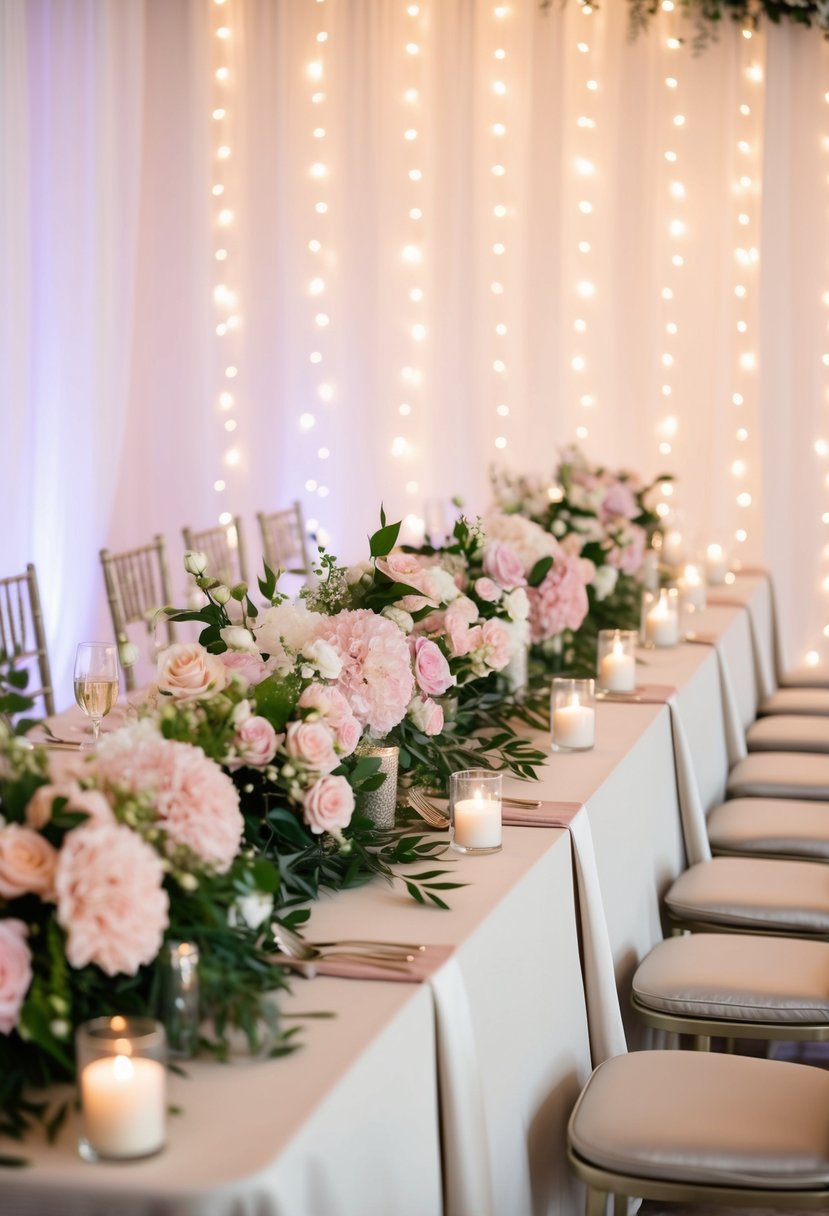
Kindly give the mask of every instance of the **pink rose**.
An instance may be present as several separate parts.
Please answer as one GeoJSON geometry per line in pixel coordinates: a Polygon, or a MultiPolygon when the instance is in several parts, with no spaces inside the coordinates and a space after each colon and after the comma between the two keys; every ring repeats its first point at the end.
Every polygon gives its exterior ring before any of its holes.
{"type": "Polygon", "coordinates": [[[54,879],[58,856],[56,849],[38,832],[17,824],[10,824],[0,830],[0,896],[8,900],[27,893],[37,894],[41,899],[47,900],[53,897],[54,879]]]}
{"type": "Polygon", "coordinates": [[[483,563],[484,572],[503,588],[507,590],[526,585],[526,579],[523,564],[517,553],[508,545],[499,541],[492,541],[486,546],[483,563]]]}
{"type": "Polygon", "coordinates": [[[384,558],[380,557],[375,561],[376,568],[388,577],[391,581],[403,584],[411,588],[415,591],[424,591],[424,572],[416,555],[399,552],[394,552],[384,558]]]}
{"type": "Polygon", "coordinates": [[[474,584],[474,590],[478,597],[486,602],[496,602],[501,598],[502,590],[492,579],[485,577],[479,577],[474,584]]]}
{"type": "Polygon", "coordinates": [[[351,715],[335,726],[335,746],[340,757],[347,757],[353,753],[362,735],[362,728],[355,716],[351,715]]]}
{"type": "Polygon", "coordinates": [[[290,756],[311,769],[324,773],[329,772],[337,766],[339,759],[334,749],[334,736],[325,722],[319,720],[300,722],[294,721],[287,725],[286,748],[290,756]]]}
{"type": "Polygon", "coordinates": [[[457,682],[450,670],[447,660],[437,645],[427,638],[419,637],[411,639],[411,644],[416,682],[421,691],[428,696],[440,696],[457,682]]]}
{"type": "Polygon", "coordinates": [[[257,685],[269,676],[269,668],[259,654],[228,650],[218,657],[229,674],[239,676],[250,688],[257,685]]]}
{"type": "Polygon", "coordinates": [[[236,754],[228,760],[226,767],[232,772],[243,766],[263,768],[273,760],[276,752],[278,741],[275,729],[267,719],[258,715],[250,715],[237,728],[232,742],[236,754]]]}
{"type": "Polygon", "coordinates": [[[59,798],[66,798],[65,811],[85,813],[90,819],[100,822],[114,822],[114,816],[110,805],[104,794],[97,790],[84,790],[74,779],[41,786],[30,799],[25,811],[26,825],[31,828],[40,830],[50,821],[54,802],[59,798]]]}
{"type": "Polygon", "coordinates": [[[172,696],[174,700],[185,702],[191,700],[205,699],[224,689],[228,681],[227,670],[220,657],[211,654],[198,643],[172,644],[159,655],[157,683],[160,693],[172,696]]]}
{"type": "Polygon", "coordinates": [[[18,1025],[22,1005],[32,979],[31,954],[27,942],[27,926],[20,919],[9,918],[0,920],[0,1033],[10,1034],[18,1025]]]}
{"type": "Polygon", "coordinates": [[[627,543],[621,547],[615,546],[608,551],[607,560],[608,564],[618,569],[622,574],[635,575],[643,565],[647,541],[646,531],[637,525],[627,525],[625,532],[627,543]]]}
{"type": "Polygon", "coordinates": [[[67,833],[59,858],[56,879],[58,921],[67,933],[66,952],[70,965],[79,969],[93,962],[110,976],[121,974],[134,975],[141,965],[149,964],[158,954],[168,922],[168,897],[162,886],[164,875],[161,859],[151,847],[127,826],[92,824],[67,833]]]}
{"type": "Polygon", "coordinates": [[[465,596],[460,596],[448,606],[444,615],[444,627],[454,654],[460,656],[469,652],[469,642],[468,635],[470,625],[478,619],[478,609],[472,600],[465,596]]]}
{"type": "Polygon", "coordinates": [[[614,481],[606,490],[600,509],[600,515],[604,523],[612,518],[621,516],[628,520],[634,519],[640,512],[633,493],[623,482],[614,481]]]}
{"type": "Polygon", "coordinates": [[[336,688],[319,684],[311,684],[303,691],[298,702],[300,708],[316,710],[334,733],[337,751],[340,756],[348,756],[354,751],[362,733],[362,726],[351,712],[348,702],[341,692],[336,688]]]}
{"type": "Polygon", "coordinates": [[[498,671],[506,667],[510,660],[511,654],[511,639],[509,631],[503,623],[496,619],[490,619],[485,622],[482,628],[482,639],[485,650],[485,661],[492,670],[498,671]]]}
{"type": "Polygon", "coordinates": [[[315,835],[327,831],[336,835],[350,823],[354,808],[354,797],[352,788],[345,777],[324,775],[304,795],[304,821],[315,835]]]}
{"type": "Polygon", "coordinates": [[[444,726],[444,712],[442,707],[430,698],[416,697],[410,704],[408,711],[408,716],[416,727],[427,736],[433,736],[441,733],[444,726]]]}

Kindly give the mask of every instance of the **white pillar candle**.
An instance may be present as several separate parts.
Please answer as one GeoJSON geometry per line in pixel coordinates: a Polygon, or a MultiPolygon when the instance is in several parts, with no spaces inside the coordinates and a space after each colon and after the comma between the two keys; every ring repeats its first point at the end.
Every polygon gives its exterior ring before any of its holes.
{"type": "Polygon", "coordinates": [[[718,544],[710,544],[706,552],[705,567],[707,580],[710,585],[719,585],[724,583],[729,570],[729,564],[728,559],[722,547],[718,544]]]}
{"type": "Polygon", "coordinates": [[[123,1158],[145,1156],[156,1152],[163,1147],[165,1140],[166,1106],[166,1070],[160,1062],[149,1058],[116,1055],[97,1058],[83,1068],[80,1075],[81,1098],[86,1139],[93,1150],[102,1157],[123,1158]]]}
{"type": "Polygon", "coordinates": [[[496,848],[502,844],[502,820],[500,800],[477,797],[456,801],[453,809],[454,841],[457,846],[466,849],[496,848]]]}
{"type": "Polygon", "coordinates": [[[595,740],[595,712],[592,707],[581,705],[576,695],[570,704],[560,705],[555,709],[553,717],[553,741],[559,747],[580,750],[592,748],[595,740]]]}
{"type": "Polygon", "coordinates": [[[682,560],[685,548],[685,543],[684,538],[680,532],[676,530],[671,530],[664,533],[662,548],[662,559],[665,564],[671,566],[677,566],[682,560]]]}
{"type": "Polygon", "coordinates": [[[692,565],[687,565],[684,570],[683,577],[679,580],[678,585],[680,600],[680,608],[685,610],[689,608],[700,611],[704,610],[706,606],[706,592],[705,585],[696,566],[692,565]]]}
{"type": "Polygon", "coordinates": [[[634,655],[625,653],[621,642],[615,642],[611,653],[606,655],[601,659],[599,667],[599,682],[602,689],[607,691],[625,693],[634,691],[636,686],[636,661],[634,655]]]}
{"type": "Polygon", "coordinates": [[[676,645],[679,640],[679,625],[677,613],[664,600],[660,600],[657,604],[646,616],[645,623],[646,642],[657,647],[668,647],[676,645]]]}

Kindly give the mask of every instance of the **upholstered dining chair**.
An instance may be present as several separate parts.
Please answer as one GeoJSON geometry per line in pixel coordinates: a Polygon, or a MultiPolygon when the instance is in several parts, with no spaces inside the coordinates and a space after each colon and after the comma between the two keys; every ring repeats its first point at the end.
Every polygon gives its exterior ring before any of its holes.
{"type": "Polygon", "coordinates": [[[300,503],[296,501],[288,508],[270,512],[258,512],[257,517],[261,534],[263,554],[266,562],[273,571],[281,570],[291,574],[301,575],[309,581],[314,577],[307,544],[305,527],[300,503]]]}
{"type": "Polygon", "coordinates": [[[41,700],[47,716],[55,713],[54,699],[49,658],[44,628],[35,566],[30,562],[23,573],[0,579],[0,649],[10,656],[15,656],[19,666],[37,667],[39,687],[27,688],[26,695],[41,700]]]}
{"type": "MultiPolygon", "coordinates": [[[[127,630],[129,625],[140,622],[154,634],[158,626],[163,623],[168,644],[175,640],[175,631],[171,620],[159,610],[172,603],[172,599],[164,536],[157,534],[151,543],[115,554],[104,548],[100,554],[110,611],[116,639],[120,646],[128,640],[127,630]]],[[[124,672],[127,691],[135,688],[135,674],[132,666],[125,666],[124,672]]]]}
{"type": "Polygon", "coordinates": [[[229,525],[218,525],[202,530],[194,530],[188,527],[182,528],[182,535],[186,549],[201,551],[207,554],[208,560],[207,574],[230,586],[240,583],[249,583],[241,517],[235,516],[229,525]]]}
{"type": "Polygon", "coordinates": [[[568,1157],[573,1171],[587,1186],[587,1216],[605,1216],[608,1197],[615,1196],[615,1212],[625,1211],[625,1196],[673,1202],[762,1208],[785,1211],[829,1211],[829,1138],[826,1131],[829,1108],[829,1072],[809,1065],[731,1055],[673,1051],[644,1051],[610,1057],[593,1072],[575,1105],[568,1126],[568,1157]]]}

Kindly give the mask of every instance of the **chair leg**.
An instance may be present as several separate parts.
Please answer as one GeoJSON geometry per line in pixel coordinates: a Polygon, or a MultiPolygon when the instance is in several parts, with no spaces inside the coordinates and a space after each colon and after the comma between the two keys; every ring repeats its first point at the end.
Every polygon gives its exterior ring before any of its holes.
{"type": "Polygon", "coordinates": [[[613,1197],[613,1216],[627,1216],[628,1210],[628,1197],[625,1195],[615,1194],[613,1197]]]}
{"type": "Polygon", "coordinates": [[[588,1186],[586,1201],[586,1216],[606,1216],[606,1208],[607,1196],[605,1192],[599,1191],[588,1186]]]}
{"type": "Polygon", "coordinates": [[[694,1038],[694,1050],[699,1051],[710,1052],[711,1048],[711,1036],[707,1035],[696,1035],[694,1038]]]}

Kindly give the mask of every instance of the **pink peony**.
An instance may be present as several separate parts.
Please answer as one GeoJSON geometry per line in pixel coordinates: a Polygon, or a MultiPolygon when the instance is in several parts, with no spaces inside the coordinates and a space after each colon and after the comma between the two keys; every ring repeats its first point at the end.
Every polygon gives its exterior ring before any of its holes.
{"type": "Polygon", "coordinates": [[[25,816],[27,827],[40,830],[50,821],[55,800],[59,798],[66,798],[65,811],[85,813],[90,819],[100,822],[114,822],[114,816],[110,805],[104,794],[97,790],[85,790],[73,779],[39,787],[26,807],[25,816]]]}
{"type": "Polygon", "coordinates": [[[330,728],[323,720],[315,721],[295,721],[288,724],[286,738],[286,749],[291,757],[311,769],[321,773],[326,773],[338,766],[339,759],[334,749],[334,737],[330,728]]]}
{"type": "Polygon", "coordinates": [[[444,726],[444,710],[437,702],[417,695],[408,706],[408,716],[417,728],[427,736],[433,736],[441,733],[444,726]]]}
{"type": "Polygon", "coordinates": [[[465,596],[461,596],[448,607],[444,615],[444,626],[453,653],[457,656],[468,654],[470,647],[470,640],[468,636],[471,626],[478,618],[478,609],[472,600],[465,596]]]}
{"type": "Polygon", "coordinates": [[[239,795],[230,777],[199,748],[188,744],[164,739],[149,722],[143,721],[107,735],[100,745],[96,757],[96,768],[101,778],[111,786],[151,797],[156,818],[172,842],[188,846],[195,855],[222,872],[227,870],[239,850],[244,824],[239,808],[239,795]]]}
{"type": "Polygon", "coordinates": [[[447,660],[437,645],[426,637],[412,638],[410,644],[413,656],[416,682],[421,691],[428,696],[440,696],[457,682],[450,670],[447,660]]]}
{"type": "Polygon", "coordinates": [[[12,899],[27,893],[33,893],[46,900],[53,897],[55,871],[58,857],[56,849],[38,832],[17,824],[10,824],[0,830],[0,896],[6,899],[12,899]]]}
{"type": "Polygon", "coordinates": [[[59,857],[56,879],[58,921],[67,933],[66,952],[71,967],[80,968],[95,963],[108,975],[133,974],[157,956],[168,921],[168,896],[162,885],[164,876],[161,859],[145,841],[125,825],[94,824],[81,827],[67,834],[59,857]]]}
{"type": "Polygon", "coordinates": [[[254,654],[247,652],[227,650],[219,657],[228,674],[239,676],[249,688],[258,685],[269,675],[269,668],[259,654],[254,654]]]}
{"type": "Polygon", "coordinates": [[[487,544],[484,555],[483,564],[484,572],[506,591],[517,587],[526,585],[523,562],[515,550],[505,543],[500,541],[491,541],[487,544]]]}
{"type": "Polygon", "coordinates": [[[622,517],[628,520],[634,519],[639,513],[639,508],[633,493],[623,482],[614,480],[606,490],[600,509],[600,516],[603,522],[607,523],[612,517],[622,517]]]}
{"type": "Polygon", "coordinates": [[[236,754],[228,760],[226,767],[232,772],[243,766],[249,766],[255,768],[265,768],[273,759],[277,750],[278,739],[275,729],[267,719],[258,715],[250,715],[237,728],[232,742],[236,754]]]}
{"type": "Polygon", "coordinates": [[[575,630],[579,628],[587,614],[589,606],[580,559],[560,552],[553,566],[539,587],[529,588],[531,639],[536,643],[555,637],[566,628],[575,630]]]}
{"type": "Polygon", "coordinates": [[[337,751],[340,756],[348,756],[354,751],[362,733],[362,727],[352,713],[347,700],[338,689],[320,684],[311,684],[303,691],[298,702],[299,707],[316,710],[334,733],[337,751]]]}
{"type": "Polygon", "coordinates": [[[377,735],[384,735],[402,720],[413,691],[414,683],[408,645],[405,637],[396,625],[368,610],[347,610],[328,618],[323,637],[335,647],[343,661],[343,667],[336,685],[346,698],[355,717],[377,735]]]}
{"type": "Polygon", "coordinates": [[[159,655],[157,683],[160,692],[171,696],[174,700],[182,702],[207,698],[224,689],[228,679],[225,665],[219,657],[211,654],[198,643],[182,643],[169,646],[159,655]]]}
{"type": "Polygon", "coordinates": [[[304,820],[314,834],[320,834],[325,831],[337,834],[350,823],[354,808],[354,797],[352,788],[345,777],[324,775],[304,795],[304,820]]]}
{"type": "Polygon", "coordinates": [[[32,979],[31,954],[27,942],[27,927],[23,921],[12,918],[0,919],[0,1033],[9,1034],[16,1028],[19,1022],[21,1008],[32,979]]]}

